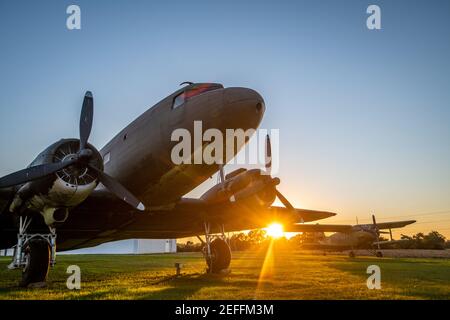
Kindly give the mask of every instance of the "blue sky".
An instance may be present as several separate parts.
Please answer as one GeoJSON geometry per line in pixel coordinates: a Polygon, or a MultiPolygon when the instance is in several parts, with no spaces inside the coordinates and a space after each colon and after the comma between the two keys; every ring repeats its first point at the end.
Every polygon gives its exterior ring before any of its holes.
{"type": "Polygon", "coordinates": [[[280,128],[280,188],[296,206],[336,211],[341,214],[328,222],[368,221],[370,212],[375,212],[381,221],[394,217],[414,217],[421,223],[406,230],[412,231],[437,229],[450,236],[450,45],[450,1],[228,1],[221,3],[214,1],[2,1],[0,6],[0,147],[2,151],[0,175],[25,167],[44,148],[61,137],[78,137],[78,119],[84,90],[93,90],[95,101],[95,119],[91,141],[100,148],[121,129],[149,107],[176,89],[181,81],[219,82],[227,86],[243,86],[255,89],[265,98],[267,109],[262,128],[280,128]],[[366,28],[366,9],[370,3],[379,5],[382,13],[382,30],[371,31],[366,28]],[[66,7],[74,3],[81,7],[82,30],[69,31],[66,27],[66,7]]]}

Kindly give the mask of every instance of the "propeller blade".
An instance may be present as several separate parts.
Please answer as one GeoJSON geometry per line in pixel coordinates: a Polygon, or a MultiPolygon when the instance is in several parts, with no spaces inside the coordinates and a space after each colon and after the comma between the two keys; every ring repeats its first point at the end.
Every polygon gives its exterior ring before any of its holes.
{"type": "Polygon", "coordinates": [[[271,173],[272,161],[272,157],[271,144],[270,137],[267,133],[266,138],[266,147],[265,160],[265,164],[266,172],[270,175],[271,173]]]}
{"type": "Polygon", "coordinates": [[[295,210],[295,209],[289,201],[277,190],[276,189],[276,194],[277,196],[286,208],[291,210],[295,210]]]}
{"type": "Polygon", "coordinates": [[[0,188],[3,188],[18,185],[34,180],[42,178],[46,176],[54,173],[77,162],[78,158],[74,157],[74,158],[63,162],[59,162],[40,165],[29,167],[0,178],[0,188]]]}
{"type": "Polygon", "coordinates": [[[93,120],[93,97],[91,92],[87,91],[84,98],[80,118],[79,130],[80,132],[80,150],[84,150],[89,138],[92,126],[93,120]]]}
{"type": "Polygon", "coordinates": [[[133,207],[141,211],[146,210],[142,202],[141,202],[130,192],[121,184],[113,178],[108,175],[102,171],[92,166],[88,166],[92,169],[98,173],[98,179],[105,187],[119,198],[129,204],[133,207]]]}
{"type": "Polygon", "coordinates": [[[376,222],[376,219],[374,214],[372,214],[373,225],[374,225],[376,237],[377,239],[377,246],[379,251],[380,249],[380,243],[379,245],[380,237],[380,232],[378,226],[376,222]]]}
{"type": "MultiPolygon", "coordinates": [[[[296,214],[298,213],[289,201],[283,195],[283,194],[276,189],[276,194],[279,199],[287,209],[294,211],[296,214]]],[[[301,222],[303,223],[304,221],[303,216],[301,216],[301,222]]]]}
{"type": "Polygon", "coordinates": [[[376,221],[375,215],[372,215],[372,218],[373,224],[376,230],[378,230],[378,227],[376,221]]]}

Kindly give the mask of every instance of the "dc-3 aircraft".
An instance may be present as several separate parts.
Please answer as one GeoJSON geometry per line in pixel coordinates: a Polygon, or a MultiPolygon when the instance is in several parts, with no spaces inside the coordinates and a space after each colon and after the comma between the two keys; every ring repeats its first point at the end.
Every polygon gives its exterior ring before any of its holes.
{"type": "MultiPolygon", "coordinates": [[[[106,242],[134,238],[160,239],[205,235],[205,248],[204,253],[209,272],[218,272],[229,267],[231,256],[230,248],[225,240],[225,231],[237,231],[264,227],[274,219],[287,226],[300,222],[308,222],[334,216],[335,213],[294,208],[276,188],[280,181],[270,175],[271,163],[267,160],[265,169],[238,169],[225,176],[221,164],[174,164],[171,160],[171,151],[176,143],[170,139],[175,128],[185,128],[192,133],[194,120],[202,120],[204,129],[215,128],[225,133],[226,129],[257,129],[265,111],[264,99],[252,89],[234,87],[226,88],[216,83],[188,83],[149,109],[121,131],[99,151],[88,142],[93,120],[93,97],[90,91],[84,96],[79,127],[79,139],[62,139],[43,150],[27,168],[0,178],[0,248],[15,248],[10,269],[22,269],[21,285],[45,281],[50,267],[55,264],[56,250],[61,251],[95,246],[106,242]],[[221,181],[197,200],[182,197],[217,172],[220,172],[221,181]],[[285,207],[271,206],[277,196],[285,207]]],[[[266,155],[271,156],[270,140],[266,139],[266,155]]],[[[242,146],[237,146],[232,150],[235,156],[242,146]]]]}
{"type": "Polygon", "coordinates": [[[320,224],[297,224],[287,226],[285,231],[296,232],[310,233],[314,234],[315,241],[303,244],[303,248],[317,249],[325,251],[340,251],[349,250],[349,257],[355,257],[354,249],[368,246],[374,248],[373,251],[378,258],[383,256],[380,246],[396,243],[404,240],[393,240],[391,229],[397,228],[401,228],[405,226],[417,222],[414,220],[400,221],[377,223],[374,215],[372,215],[373,224],[344,225],[320,224]],[[390,240],[384,241],[380,241],[380,234],[390,234],[390,240]],[[336,232],[329,237],[325,237],[324,232],[336,232]],[[390,231],[381,231],[387,229],[390,231]]]}

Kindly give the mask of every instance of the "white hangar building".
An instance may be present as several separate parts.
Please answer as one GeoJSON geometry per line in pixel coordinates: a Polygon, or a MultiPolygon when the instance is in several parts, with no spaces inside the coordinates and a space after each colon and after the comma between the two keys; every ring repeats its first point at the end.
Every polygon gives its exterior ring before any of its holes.
{"type": "MultiPolygon", "coordinates": [[[[105,243],[95,247],[58,253],[61,254],[135,254],[158,253],[176,253],[177,249],[176,244],[176,239],[132,239],[126,240],[105,243]]],[[[12,255],[13,250],[9,249],[7,253],[8,255],[12,255]]],[[[4,250],[0,250],[0,257],[5,254],[4,250]]]]}
{"type": "Polygon", "coordinates": [[[66,252],[73,254],[135,254],[158,253],[176,253],[176,239],[131,239],[129,240],[124,240],[105,243],[95,247],[75,250],[66,252]]]}

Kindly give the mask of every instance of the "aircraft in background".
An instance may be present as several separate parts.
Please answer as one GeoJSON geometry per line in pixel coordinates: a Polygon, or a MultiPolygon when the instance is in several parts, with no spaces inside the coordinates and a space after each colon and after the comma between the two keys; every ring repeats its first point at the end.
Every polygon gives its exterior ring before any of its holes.
{"type": "MultiPolygon", "coordinates": [[[[227,87],[214,83],[188,83],[149,109],[121,131],[99,151],[88,142],[93,122],[93,95],[88,91],[84,97],[79,126],[79,139],[62,139],[43,150],[27,168],[0,178],[0,249],[15,248],[11,269],[22,269],[22,286],[46,280],[49,268],[55,263],[56,250],[62,251],[96,246],[106,242],[133,238],[150,239],[180,238],[204,235],[206,244],[204,253],[209,272],[218,272],[229,267],[231,256],[230,249],[225,239],[225,232],[246,230],[264,227],[274,219],[287,226],[300,222],[308,222],[334,216],[335,213],[294,208],[276,188],[280,181],[270,175],[271,163],[266,161],[266,173],[259,169],[238,169],[225,176],[221,164],[187,164],[175,165],[171,159],[171,151],[176,142],[171,140],[171,133],[178,128],[185,128],[193,135],[194,121],[202,120],[204,130],[211,128],[219,129],[225,136],[226,129],[257,129],[265,112],[264,100],[256,91],[247,88],[227,87]],[[197,200],[182,197],[219,171],[222,180],[197,200]],[[271,206],[277,196],[285,207],[271,206]]],[[[271,157],[270,139],[266,141],[266,157],[271,157]]],[[[247,141],[233,149],[234,157],[247,141]]]]}
{"type": "Polygon", "coordinates": [[[329,251],[344,251],[349,250],[349,257],[355,257],[354,249],[362,247],[372,246],[374,253],[378,258],[384,256],[380,250],[381,245],[388,245],[404,240],[393,240],[392,233],[392,229],[396,228],[400,228],[416,222],[415,220],[400,221],[377,223],[374,215],[372,215],[373,223],[371,224],[344,225],[300,224],[286,226],[285,231],[294,232],[312,233],[314,240],[310,243],[302,244],[302,248],[323,250],[324,252],[329,251]],[[386,241],[380,241],[380,234],[390,234],[390,240],[386,241]],[[336,232],[326,238],[324,232],[336,232]],[[381,231],[383,230],[390,230],[388,231],[381,231]]]}

